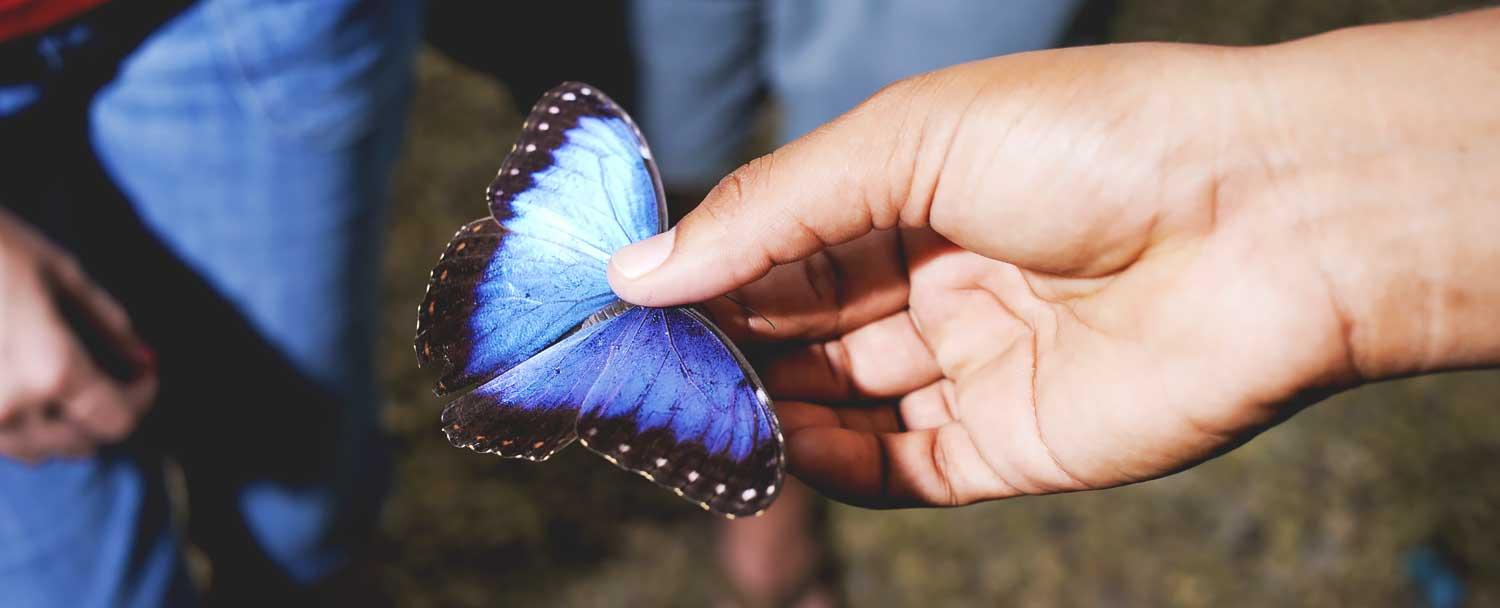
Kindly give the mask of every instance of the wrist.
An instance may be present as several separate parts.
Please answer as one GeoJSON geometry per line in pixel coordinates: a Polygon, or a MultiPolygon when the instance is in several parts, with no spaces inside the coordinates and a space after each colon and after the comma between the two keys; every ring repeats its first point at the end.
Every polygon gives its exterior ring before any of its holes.
{"type": "Polygon", "coordinates": [[[1500,85],[1500,42],[1491,33],[1500,23],[1500,11],[1483,11],[1444,19],[1352,29],[1252,52],[1258,81],[1251,112],[1255,160],[1240,168],[1238,181],[1279,225],[1275,227],[1327,283],[1329,299],[1346,340],[1348,373],[1369,380],[1449,369],[1500,365],[1500,85]]]}

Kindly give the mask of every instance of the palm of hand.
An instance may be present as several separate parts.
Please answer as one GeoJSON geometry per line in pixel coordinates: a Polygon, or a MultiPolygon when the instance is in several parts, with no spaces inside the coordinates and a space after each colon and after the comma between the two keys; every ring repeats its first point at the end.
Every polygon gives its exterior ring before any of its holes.
{"type": "Polygon", "coordinates": [[[827,494],[865,504],[961,504],[1006,496],[1106,487],[1166,475],[1229,449],[1309,401],[1309,387],[1336,387],[1356,379],[1347,316],[1335,298],[1329,269],[1320,268],[1318,224],[1298,193],[1278,189],[1255,144],[1258,123],[1230,110],[1241,89],[1209,86],[1216,72],[1234,67],[1222,55],[1147,45],[1118,50],[1079,49],[966,64],[892,87],[833,124],[736,171],[668,236],[676,261],[642,282],[611,278],[642,303],[690,301],[739,284],[738,298],[770,323],[721,302],[711,305],[735,336],[772,344],[751,355],[779,406],[792,472],[827,494]],[[1208,100],[1186,114],[1181,99],[1208,100]]]}
{"type": "Polygon", "coordinates": [[[783,266],[738,293],[746,304],[775,323],[775,328],[751,315],[738,334],[778,344],[757,362],[778,405],[795,473],[835,496],[870,505],[963,504],[996,497],[1106,487],[1163,476],[1234,447],[1265,426],[1294,412],[1300,387],[1344,380],[1343,337],[1320,278],[1292,254],[1255,256],[1272,264],[1246,265],[1246,247],[1263,246],[1250,231],[1221,226],[1151,249],[1101,276],[1078,278],[1028,271],[958,247],[928,229],[875,233],[793,265],[783,266]]]}

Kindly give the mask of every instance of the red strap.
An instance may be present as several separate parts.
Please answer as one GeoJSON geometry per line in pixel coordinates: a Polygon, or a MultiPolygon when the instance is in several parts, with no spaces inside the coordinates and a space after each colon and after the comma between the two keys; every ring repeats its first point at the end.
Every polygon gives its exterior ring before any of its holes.
{"type": "Polygon", "coordinates": [[[35,33],[79,15],[109,0],[0,0],[0,41],[35,33]]]}

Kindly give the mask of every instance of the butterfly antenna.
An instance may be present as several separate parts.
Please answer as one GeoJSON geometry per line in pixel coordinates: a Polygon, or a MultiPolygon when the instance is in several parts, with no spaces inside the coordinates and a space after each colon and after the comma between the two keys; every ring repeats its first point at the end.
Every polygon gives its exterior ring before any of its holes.
{"type": "Polygon", "coordinates": [[[746,304],[740,301],[729,294],[724,294],[722,297],[736,304],[750,314],[760,318],[764,321],[774,330],[776,329],[775,324],[767,317],[746,304]]]}

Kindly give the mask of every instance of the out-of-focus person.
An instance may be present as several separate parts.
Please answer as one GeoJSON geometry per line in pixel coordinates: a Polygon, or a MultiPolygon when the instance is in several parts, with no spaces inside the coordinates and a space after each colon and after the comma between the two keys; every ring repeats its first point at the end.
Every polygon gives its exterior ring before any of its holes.
{"type": "Polygon", "coordinates": [[[378,246],[387,195],[386,181],[399,143],[421,17],[418,2],[405,0],[254,1],[6,0],[0,2],[0,306],[0,594],[6,606],[143,606],[314,602],[337,581],[370,533],[389,474],[377,430],[371,352],[378,246]],[[188,522],[174,521],[163,462],[180,464],[188,501],[188,522]],[[207,597],[188,574],[187,541],[207,556],[207,597]]]}

